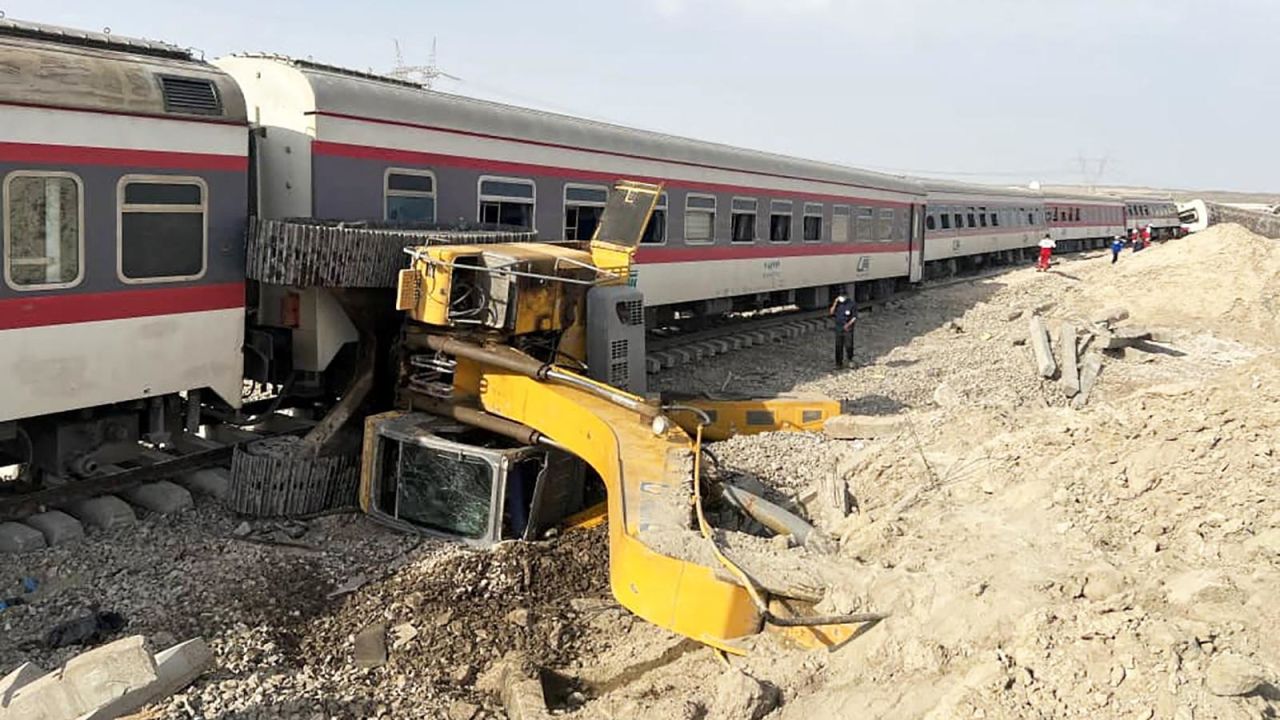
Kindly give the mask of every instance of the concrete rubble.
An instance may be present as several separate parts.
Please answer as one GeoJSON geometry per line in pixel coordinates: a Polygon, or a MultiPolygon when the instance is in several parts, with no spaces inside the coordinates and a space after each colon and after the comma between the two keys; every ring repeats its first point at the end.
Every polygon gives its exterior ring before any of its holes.
{"type": "Polygon", "coordinates": [[[59,669],[46,673],[30,663],[25,664],[0,681],[0,720],[110,720],[136,711],[184,688],[213,664],[213,656],[201,637],[192,639],[153,656],[143,636],[135,635],[89,650],[69,660],[59,669]]]}

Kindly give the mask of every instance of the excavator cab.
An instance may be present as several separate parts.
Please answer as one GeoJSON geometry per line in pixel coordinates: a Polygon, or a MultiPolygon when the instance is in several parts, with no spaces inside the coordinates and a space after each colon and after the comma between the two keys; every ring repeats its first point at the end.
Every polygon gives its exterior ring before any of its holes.
{"type": "Polygon", "coordinates": [[[362,497],[367,499],[370,517],[390,527],[423,535],[456,540],[482,548],[510,539],[537,540],[603,498],[601,491],[589,492],[584,464],[572,455],[550,447],[525,445],[485,430],[426,413],[396,411],[369,417],[366,422],[362,497]]]}

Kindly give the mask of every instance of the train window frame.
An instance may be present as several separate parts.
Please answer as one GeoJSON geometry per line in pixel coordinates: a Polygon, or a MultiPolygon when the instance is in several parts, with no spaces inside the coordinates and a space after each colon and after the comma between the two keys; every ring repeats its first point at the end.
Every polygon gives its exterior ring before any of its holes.
{"type": "Polygon", "coordinates": [[[389,204],[392,197],[420,198],[430,198],[432,203],[430,220],[418,221],[433,224],[438,220],[438,180],[434,171],[399,167],[389,167],[384,170],[383,187],[383,220],[390,222],[389,204]],[[413,190],[394,190],[390,187],[391,175],[401,175],[430,178],[432,188],[430,192],[413,190]]]}
{"type": "MultiPolygon", "coordinates": [[[[604,185],[600,185],[580,183],[565,183],[562,192],[563,224],[562,222],[563,239],[578,241],[591,240],[592,237],[577,237],[577,231],[580,225],[575,213],[574,237],[570,237],[569,214],[570,209],[591,208],[602,210],[606,207],[609,188],[604,185]],[[602,193],[603,197],[598,200],[586,200],[580,199],[570,200],[569,195],[571,190],[582,190],[602,193]]],[[[597,218],[595,226],[592,230],[592,236],[599,225],[599,218],[597,218]]]]}
{"type": "Polygon", "coordinates": [[[15,169],[6,174],[0,188],[0,193],[3,197],[0,201],[0,235],[2,239],[0,250],[3,254],[3,269],[5,285],[16,292],[41,291],[64,289],[78,287],[85,279],[85,242],[84,209],[85,202],[84,185],[82,178],[76,173],[61,171],[15,169]],[[11,254],[12,232],[10,226],[10,204],[11,194],[10,187],[13,180],[20,177],[33,178],[64,178],[72,180],[75,184],[77,192],[77,276],[72,280],[67,282],[34,284],[28,285],[15,282],[12,277],[12,259],[11,254]]]}
{"type": "Polygon", "coordinates": [[[665,245],[668,241],[669,214],[668,207],[669,197],[665,191],[660,194],[649,221],[642,235],[640,246],[645,246],[652,247],[665,245]],[[649,233],[649,229],[654,221],[656,217],[661,217],[661,237],[651,241],[646,239],[649,233]]]}
{"type": "Polygon", "coordinates": [[[854,218],[854,236],[855,242],[869,244],[875,242],[876,219],[876,208],[869,206],[859,206],[856,211],[854,218]]]}
{"type": "Polygon", "coordinates": [[[775,244],[789,244],[792,239],[794,220],[794,203],[790,200],[770,200],[770,209],[769,242],[775,244]],[[785,239],[776,239],[775,229],[785,228],[785,239]],[[777,220],[785,217],[785,224],[776,223],[777,220]]]}
{"type": "Polygon", "coordinates": [[[935,213],[930,213],[926,215],[925,221],[926,225],[926,230],[931,231],[936,231],[938,228],[938,221],[935,217],[935,213]]]}
{"type": "Polygon", "coordinates": [[[209,192],[207,183],[202,177],[185,175],[127,174],[118,179],[116,189],[116,274],[121,283],[132,285],[156,284],[195,281],[202,279],[208,273],[209,259],[209,192]],[[201,268],[198,273],[191,274],[133,278],[125,275],[123,266],[124,254],[124,217],[126,213],[155,214],[193,214],[199,212],[202,220],[201,268]],[[200,187],[200,205],[173,203],[130,204],[126,202],[126,188],[132,184],[169,185],[192,185],[200,187]]]}
{"type": "Polygon", "coordinates": [[[805,202],[802,207],[802,226],[801,241],[807,243],[821,243],[823,239],[825,209],[825,205],[821,203],[813,203],[805,202]],[[811,237],[810,228],[810,221],[816,219],[817,221],[817,230],[816,237],[811,237]]]}
{"type": "Polygon", "coordinates": [[[499,202],[499,217],[501,217],[501,203],[510,202],[514,204],[527,204],[531,207],[529,211],[530,225],[526,230],[537,233],[537,185],[535,181],[529,178],[488,175],[481,175],[477,180],[477,222],[483,225],[484,221],[483,209],[486,202],[499,202]],[[531,193],[528,198],[489,194],[483,193],[485,182],[498,182],[530,187],[531,193]]]}
{"type": "Polygon", "coordinates": [[[849,205],[833,205],[832,210],[832,222],[831,239],[832,243],[848,243],[851,238],[852,229],[853,225],[852,220],[852,207],[849,205]],[[844,229],[843,233],[837,233],[837,218],[844,218],[844,229]]]}
{"type": "Polygon", "coordinates": [[[730,242],[734,244],[748,244],[755,243],[759,238],[758,215],[759,200],[755,198],[736,196],[731,198],[730,242]],[[738,239],[738,216],[751,216],[750,239],[738,239]]]}
{"type": "Polygon", "coordinates": [[[898,215],[896,209],[891,207],[881,207],[876,209],[874,226],[875,228],[875,242],[880,243],[891,243],[895,238],[898,220],[898,215]],[[889,231],[882,238],[882,231],[886,226],[889,231]]]}
{"type": "Polygon", "coordinates": [[[716,224],[718,209],[718,199],[716,195],[700,193],[686,193],[685,200],[684,222],[683,233],[685,245],[693,245],[697,246],[714,245],[716,241],[716,224]],[[710,214],[709,235],[706,239],[692,240],[688,237],[688,219],[691,212],[695,213],[710,214]],[[691,200],[711,200],[710,207],[698,207],[689,205],[691,200]]]}

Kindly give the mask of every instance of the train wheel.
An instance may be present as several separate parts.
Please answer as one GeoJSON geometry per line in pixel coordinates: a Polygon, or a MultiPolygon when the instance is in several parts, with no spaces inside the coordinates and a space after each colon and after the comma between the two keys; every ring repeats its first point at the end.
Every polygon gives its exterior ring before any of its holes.
{"type": "Polygon", "coordinates": [[[18,428],[16,438],[10,441],[0,442],[0,494],[18,494],[37,489],[42,483],[42,473],[33,463],[33,445],[30,437],[24,428],[18,428]]]}

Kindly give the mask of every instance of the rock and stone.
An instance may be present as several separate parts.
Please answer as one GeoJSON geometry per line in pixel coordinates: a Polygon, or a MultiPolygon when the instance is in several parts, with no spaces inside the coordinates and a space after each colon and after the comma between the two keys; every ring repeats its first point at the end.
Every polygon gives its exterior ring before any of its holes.
{"type": "Polygon", "coordinates": [[[463,701],[455,701],[450,704],[447,712],[449,720],[472,720],[481,709],[477,705],[463,701]]]}
{"type": "Polygon", "coordinates": [[[55,510],[51,510],[25,518],[23,522],[39,531],[44,537],[48,546],[56,546],[78,541],[84,538],[84,528],[79,521],[63,512],[55,510]]]}
{"type": "Polygon", "coordinates": [[[363,629],[355,636],[353,658],[355,664],[359,667],[368,669],[383,666],[387,661],[387,650],[386,641],[387,625],[383,623],[376,623],[363,629]]]}
{"type": "Polygon", "coordinates": [[[217,500],[223,499],[229,490],[230,476],[229,470],[222,468],[206,468],[181,475],[176,478],[176,482],[183,486],[192,494],[211,498],[217,500]]]}
{"type": "Polygon", "coordinates": [[[135,512],[128,503],[116,496],[108,495],[75,502],[64,508],[69,514],[77,518],[84,524],[100,530],[110,530],[135,524],[137,520],[135,512]]]}
{"type": "Polygon", "coordinates": [[[1029,343],[1033,351],[1038,373],[1043,378],[1051,378],[1056,372],[1057,366],[1052,353],[1049,335],[1043,318],[1037,315],[1032,317],[1029,322],[1029,343]]]}
{"type": "Polygon", "coordinates": [[[714,699],[706,716],[707,720],[758,720],[770,712],[777,706],[778,700],[776,689],[763,685],[760,681],[735,668],[726,671],[716,680],[714,699]]]}
{"type": "Polygon", "coordinates": [[[1074,398],[1080,391],[1080,378],[1078,364],[1078,350],[1076,329],[1074,324],[1063,323],[1061,327],[1059,341],[1062,364],[1060,381],[1064,394],[1068,398],[1074,398]]]}
{"type": "Polygon", "coordinates": [[[30,526],[14,522],[0,523],[0,552],[7,553],[19,553],[42,549],[47,546],[45,538],[41,532],[30,526]]]}
{"type": "Polygon", "coordinates": [[[70,720],[83,717],[117,717],[117,715],[94,716],[90,714],[122,698],[129,693],[154,683],[157,679],[156,661],[146,647],[143,636],[130,636],[88,651],[71,659],[60,669],[27,684],[15,692],[7,710],[10,717],[26,720],[70,720]]]}
{"type": "Polygon", "coordinates": [[[0,709],[7,708],[11,700],[18,690],[45,675],[49,672],[31,662],[25,662],[0,680],[0,709]]]}
{"type": "Polygon", "coordinates": [[[1224,697],[1249,695],[1268,683],[1267,675],[1252,661],[1233,652],[1225,652],[1214,656],[1209,665],[1205,679],[1206,686],[1210,693],[1224,697]]]}
{"type": "Polygon", "coordinates": [[[195,506],[190,492],[181,486],[168,481],[160,481],[128,489],[120,494],[131,503],[156,514],[175,514],[189,510],[195,506]]]}
{"type": "Polygon", "coordinates": [[[1072,401],[1072,407],[1078,409],[1084,407],[1088,400],[1090,395],[1098,380],[1102,367],[1102,360],[1098,354],[1088,354],[1080,368],[1080,391],[1072,401]]]}
{"type": "Polygon", "coordinates": [[[840,415],[828,419],[824,424],[824,431],[826,435],[834,439],[870,439],[897,434],[905,426],[905,419],[895,415],[882,416],[860,415],[840,415]]]}
{"type": "Polygon", "coordinates": [[[1145,328],[1135,327],[1127,327],[1114,329],[1110,336],[1106,339],[1102,349],[1116,350],[1136,345],[1151,338],[1151,332],[1145,328]]]}
{"type": "Polygon", "coordinates": [[[1125,308],[1121,307],[1111,307],[1095,315],[1092,319],[1095,324],[1110,326],[1123,321],[1130,317],[1129,311],[1125,308]]]}
{"type": "Polygon", "coordinates": [[[101,707],[98,711],[83,716],[77,720],[109,720],[136,712],[147,705],[165,698],[185,688],[213,664],[214,659],[210,649],[202,638],[197,637],[155,654],[156,680],[144,686],[127,692],[117,700],[101,707]]]}

